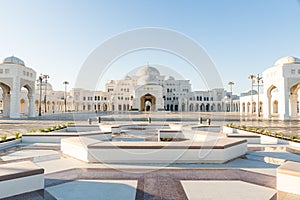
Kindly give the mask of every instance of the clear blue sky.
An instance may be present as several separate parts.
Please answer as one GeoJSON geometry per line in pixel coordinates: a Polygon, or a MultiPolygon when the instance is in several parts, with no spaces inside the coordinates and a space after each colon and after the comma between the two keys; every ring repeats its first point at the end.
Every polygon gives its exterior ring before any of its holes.
{"type": "MultiPolygon", "coordinates": [[[[231,80],[235,82],[234,91],[241,92],[249,89],[250,82],[247,78],[249,74],[257,74],[269,67],[278,59],[286,55],[300,56],[300,3],[296,0],[198,0],[191,1],[177,0],[109,0],[105,1],[63,0],[0,0],[0,60],[13,54],[24,60],[26,65],[33,68],[39,73],[46,73],[50,75],[50,81],[55,89],[63,89],[63,81],[68,80],[72,87],[81,66],[90,53],[104,41],[112,36],[130,29],[145,27],[161,27],[176,30],[192,38],[202,45],[215,63],[222,77],[226,89],[228,89],[227,82],[231,80]]],[[[156,62],[160,61],[149,59],[137,63],[156,62]]],[[[116,74],[110,78],[119,78],[125,74],[116,74]]],[[[189,78],[187,73],[184,78],[189,78]]]]}

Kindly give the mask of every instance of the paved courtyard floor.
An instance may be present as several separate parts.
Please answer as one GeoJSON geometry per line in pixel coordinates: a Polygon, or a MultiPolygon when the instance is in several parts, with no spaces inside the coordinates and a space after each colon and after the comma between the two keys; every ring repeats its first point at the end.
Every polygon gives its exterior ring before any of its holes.
{"type": "MultiPolygon", "coordinates": [[[[176,200],[193,199],[224,199],[287,199],[295,200],[300,199],[300,196],[276,191],[276,170],[279,164],[275,162],[265,162],[264,157],[280,158],[286,160],[292,160],[300,162],[300,155],[290,153],[286,153],[281,158],[281,152],[276,151],[248,152],[245,158],[239,158],[223,164],[171,164],[167,166],[160,164],[106,164],[102,163],[94,164],[89,164],[67,156],[51,157],[52,153],[60,154],[60,150],[36,150],[37,144],[27,145],[25,150],[17,147],[4,152],[0,155],[1,162],[15,162],[21,160],[32,160],[39,166],[45,169],[45,189],[41,191],[32,192],[8,198],[13,200],[18,199],[106,199],[131,199],[142,200],[163,199],[167,200],[172,199],[176,200]],[[40,157],[45,156],[43,159],[35,159],[40,157]],[[32,146],[35,150],[29,150],[32,146]]],[[[40,148],[44,148],[48,145],[44,144],[40,148]]]]}
{"type": "MultiPolygon", "coordinates": [[[[299,200],[300,196],[282,192],[276,191],[276,170],[278,166],[287,160],[300,162],[300,155],[291,153],[284,151],[284,146],[277,148],[270,147],[262,151],[248,151],[245,157],[235,159],[229,162],[222,164],[171,164],[167,165],[157,164],[107,164],[103,163],[91,164],[86,163],[62,154],[58,144],[37,143],[31,144],[26,144],[20,143],[15,147],[0,151],[0,164],[9,162],[11,163],[23,160],[30,160],[34,162],[39,166],[45,169],[45,189],[8,198],[12,200],[19,199],[30,199],[34,200],[47,199],[95,199],[154,200],[159,199],[163,200],[207,199],[211,200],[228,199],[278,199],[299,200]]],[[[73,119],[70,114],[63,120],[55,120],[53,115],[46,116],[41,120],[36,119],[32,120],[25,119],[19,120],[0,120],[2,130],[5,129],[13,133],[17,130],[26,130],[43,126],[52,126],[60,123],[64,123],[73,119]]],[[[177,119],[179,116],[185,119],[189,118],[197,123],[197,114],[182,116],[178,114],[168,114],[170,119],[177,119]]],[[[82,114],[77,116],[78,122],[83,124],[87,124],[86,117],[95,117],[94,113],[82,114]]],[[[281,126],[286,130],[292,130],[300,125],[296,122],[291,126],[281,121],[281,126]]],[[[133,118],[146,119],[147,114],[140,115],[136,114],[133,118]]],[[[232,115],[229,121],[234,121],[238,122],[239,116],[232,115]]],[[[223,123],[221,114],[214,123],[217,124],[223,123]]],[[[258,122],[266,124],[271,123],[272,126],[278,126],[278,122],[258,122]]],[[[117,117],[115,124],[126,117],[121,115],[117,117]]],[[[110,118],[114,115],[108,114],[100,116],[110,118]]],[[[251,120],[246,123],[258,123],[251,120]]],[[[153,115],[153,117],[158,119],[159,115],[153,115]]],[[[96,117],[93,122],[96,124],[96,117]]]]}

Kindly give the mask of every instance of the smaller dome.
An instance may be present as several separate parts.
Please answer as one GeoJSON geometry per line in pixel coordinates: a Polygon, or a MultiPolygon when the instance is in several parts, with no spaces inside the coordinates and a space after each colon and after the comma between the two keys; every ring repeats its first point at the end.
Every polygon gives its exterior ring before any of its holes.
{"type": "Polygon", "coordinates": [[[127,75],[126,77],[125,75],[125,80],[131,80],[131,77],[127,75]]]}
{"type": "Polygon", "coordinates": [[[175,80],[173,76],[166,76],[165,75],[164,80],[175,80]]]}
{"type": "Polygon", "coordinates": [[[275,66],[277,66],[287,64],[300,64],[300,59],[296,57],[290,56],[286,56],[282,58],[281,58],[275,62],[275,66]]]}
{"type": "Polygon", "coordinates": [[[15,64],[25,66],[25,65],[24,61],[16,57],[12,56],[10,57],[8,57],[3,60],[3,64],[15,64]]]}

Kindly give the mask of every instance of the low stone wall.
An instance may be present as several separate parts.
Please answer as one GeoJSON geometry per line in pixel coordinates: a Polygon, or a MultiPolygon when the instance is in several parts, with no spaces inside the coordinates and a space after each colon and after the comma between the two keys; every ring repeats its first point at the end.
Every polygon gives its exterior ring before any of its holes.
{"type": "Polygon", "coordinates": [[[99,131],[100,129],[99,125],[68,125],[66,129],[66,132],[85,132],[90,131],[88,132],[93,131],[99,131]]]}
{"type": "MultiPolygon", "coordinates": [[[[245,138],[247,138],[246,136],[250,134],[260,136],[260,144],[290,144],[290,141],[285,140],[278,138],[277,138],[270,136],[260,134],[244,130],[237,129],[225,126],[223,126],[223,132],[227,134],[228,135],[235,135],[233,134],[240,135],[242,138],[244,134],[245,138]]],[[[299,146],[300,148],[300,143],[299,146]]]]}
{"type": "Polygon", "coordinates": [[[44,189],[44,170],[36,165],[30,161],[24,161],[22,162],[17,162],[6,164],[0,165],[0,197],[1,199],[28,192],[44,189]]]}
{"type": "Polygon", "coordinates": [[[23,135],[22,138],[22,142],[27,143],[60,143],[62,139],[66,138],[75,137],[86,137],[99,140],[100,141],[108,141],[112,139],[112,135],[111,132],[102,132],[98,130],[99,131],[73,132],[58,132],[42,133],[28,133],[23,135]]]}
{"type": "Polygon", "coordinates": [[[246,139],[249,145],[250,144],[261,144],[261,136],[260,136],[256,134],[239,134],[233,133],[231,134],[227,134],[227,137],[230,138],[235,138],[246,139]]]}
{"type": "Polygon", "coordinates": [[[204,141],[215,140],[217,136],[209,135],[203,131],[202,134],[197,133],[197,131],[195,131],[189,130],[191,131],[185,130],[177,130],[165,129],[161,129],[163,130],[158,130],[158,140],[159,142],[161,138],[164,139],[168,138],[183,139],[187,139],[195,141],[204,141]]]}
{"type": "Polygon", "coordinates": [[[22,141],[20,139],[16,140],[8,141],[0,143],[0,150],[6,149],[14,146],[20,143],[22,141]]]}
{"type": "Polygon", "coordinates": [[[299,195],[300,195],[300,188],[299,190],[300,184],[300,163],[297,162],[287,161],[278,168],[277,169],[277,188],[278,190],[299,195]]]}
{"type": "Polygon", "coordinates": [[[96,140],[86,138],[84,141],[77,138],[62,139],[61,149],[63,153],[70,156],[89,163],[224,163],[235,158],[245,155],[247,148],[247,144],[246,140],[222,138],[212,142],[197,142],[193,141],[175,142],[144,142],[140,143],[132,142],[100,142],[96,140]]]}

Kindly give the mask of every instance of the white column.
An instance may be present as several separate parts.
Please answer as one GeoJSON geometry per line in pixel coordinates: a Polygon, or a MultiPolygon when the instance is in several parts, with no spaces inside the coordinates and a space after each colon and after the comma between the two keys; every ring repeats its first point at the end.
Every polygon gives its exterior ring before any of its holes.
{"type": "Polygon", "coordinates": [[[290,118],[289,111],[289,91],[287,91],[282,89],[279,91],[283,91],[280,94],[281,98],[279,102],[278,103],[279,118],[282,120],[288,120],[290,118]]]}
{"type": "Polygon", "coordinates": [[[32,94],[28,94],[29,105],[28,116],[29,117],[34,117],[35,116],[34,105],[34,99],[32,94]]]}
{"type": "Polygon", "coordinates": [[[3,117],[9,117],[10,111],[10,94],[7,94],[3,89],[3,96],[2,94],[3,99],[2,97],[3,101],[3,117]]]}
{"type": "Polygon", "coordinates": [[[298,95],[296,94],[291,94],[290,97],[290,109],[291,117],[293,118],[297,117],[297,103],[298,95]]]}
{"type": "Polygon", "coordinates": [[[19,91],[13,90],[11,91],[10,110],[10,116],[8,117],[13,118],[20,118],[20,96],[19,91]]]}

